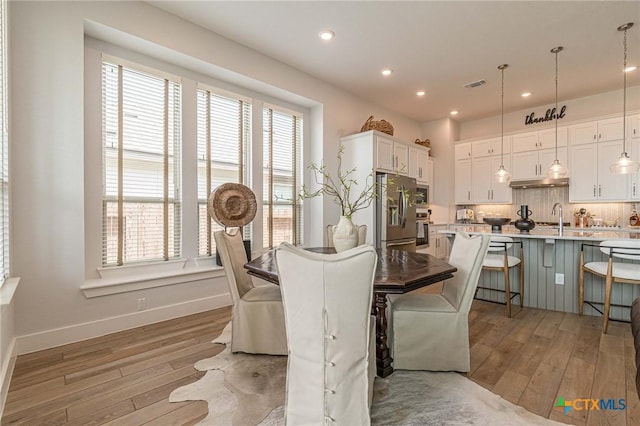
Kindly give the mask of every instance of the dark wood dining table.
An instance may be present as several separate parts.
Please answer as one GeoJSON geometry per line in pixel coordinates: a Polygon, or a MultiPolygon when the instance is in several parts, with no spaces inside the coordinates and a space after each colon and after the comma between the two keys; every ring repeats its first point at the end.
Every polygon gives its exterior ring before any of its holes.
{"type": "MultiPolygon", "coordinates": [[[[392,361],[387,343],[387,324],[386,311],[388,294],[402,294],[451,278],[457,269],[445,262],[431,255],[392,249],[377,249],[378,259],[374,281],[374,293],[372,313],[376,318],[376,354],[377,374],[382,377],[387,377],[393,372],[392,361]]],[[[276,250],[269,251],[245,264],[249,274],[279,285],[278,274],[274,255],[276,250]]],[[[313,252],[329,254],[335,252],[335,248],[323,247],[305,249],[313,252]]]]}

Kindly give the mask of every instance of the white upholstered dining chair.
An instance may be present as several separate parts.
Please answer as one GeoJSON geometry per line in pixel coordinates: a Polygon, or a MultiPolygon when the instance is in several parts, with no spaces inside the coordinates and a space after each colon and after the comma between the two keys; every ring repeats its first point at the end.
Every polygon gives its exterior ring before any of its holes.
{"type": "Polygon", "coordinates": [[[254,286],[251,277],[243,266],[248,262],[240,231],[236,229],[236,233],[228,233],[224,231],[218,231],[214,233],[217,250],[220,256],[225,273],[232,300],[232,328],[231,351],[260,354],[279,355],[287,355],[286,333],[282,300],[280,289],[277,285],[270,284],[262,286],[254,286]]]}
{"type": "MultiPolygon", "coordinates": [[[[357,225],[358,239],[358,246],[366,244],[366,237],[367,225],[357,225]]],[[[326,231],[327,237],[327,247],[334,247],[333,238],[333,225],[327,225],[326,231]]]]}
{"type": "MultiPolygon", "coordinates": [[[[603,311],[603,323],[602,332],[606,334],[608,330],[609,315],[611,303],[611,295],[614,282],[625,284],[640,284],[640,265],[636,262],[640,261],[640,240],[606,240],[601,242],[598,247],[601,252],[607,257],[605,261],[594,260],[594,261],[585,262],[585,247],[592,246],[592,244],[582,243],[579,262],[579,314],[583,316],[583,304],[586,303],[584,293],[584,273],[587,272],[605,279],[604,280],[605,292],[603,311]],[[630,263],[627,261],[634,261],[637,263],[630,263]]],[[[594,301],[590,301],[587,303],[594,303],[594,301]]]]}
{"type": "Polygon", "coordinates": [[[373,293],[373,283],[377,261],[377,254],[374,248],[368,245],[356,247],[337,254],[323,254],[313,253],[284,243],[276,250],[276,261],[283,298],[289,353],[287,372],[285,423],[291,425],[324,424],[328,422],[345,425],[370,425],[369,413],[376,359],[373,355],[374,324],[370,316],[373,293]]]}
{"type": "Polygon", "coordinates": [[[472,301],[490,240],[489,235],[477,235],[473,237],[459,231],[455,236],[448,263],[457,268],[453,278],[445,281],[440,294],[409,293],[391,298],[391,322],[390,339],[394,369],[468,372],[470,368],[470,357],[468,327],[468,316],[472,301]]]}

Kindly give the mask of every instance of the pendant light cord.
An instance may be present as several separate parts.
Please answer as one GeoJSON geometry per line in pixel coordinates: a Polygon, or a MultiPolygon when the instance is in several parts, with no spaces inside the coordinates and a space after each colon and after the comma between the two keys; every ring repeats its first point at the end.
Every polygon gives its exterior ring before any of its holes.
{"type": "Polygon", "coordinates": [[[507,66],[502,66],[501,69],[501,167],[504,168],[504,160],[503,162],[504,152],[503,142],[504,136],[504,68],[507,66]]]}
{"type": "Polygon", "coordinates": [[[558,54],[561,48],[560,49],[556,49],[555,54],[555,161],[558,162],[558,128],[557,130],[558,124],[558,86],[558,54]]]}
{"type": "Polygon", "coordinates": [[[623,133],[623,155],[627,155],[626,148],[626,79],[627,57],[627,27],[624,30],[623,44],[624,48],[623,73],[623,133]]]}

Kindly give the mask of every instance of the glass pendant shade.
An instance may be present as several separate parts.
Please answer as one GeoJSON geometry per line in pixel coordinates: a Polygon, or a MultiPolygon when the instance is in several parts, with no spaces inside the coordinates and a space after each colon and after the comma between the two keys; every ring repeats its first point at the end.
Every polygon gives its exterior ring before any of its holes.
{"type": "Polygon", "coordinates": [[[557,179],[564,178],[568,177],[568,170],[560,163],[557,158],[552,164],[545,174],[547,178],[553,179],[557,179]]]}
{"type": "Polygon", "coordinates": [[[626,174],[635,173],[640,171],[640,163],[631,159],[626,152],[623,152],[615,163],[612,163],[610,167],[610,172],[613,174],[626,174]]]}
{"type": "Polygon", "coordinates": [[[500,183],[508,183],[511,179],[511,173],[505,169],[504,165],[500,165],[499,169],[496,171],[495,176],[497,182],[500,183]]]}

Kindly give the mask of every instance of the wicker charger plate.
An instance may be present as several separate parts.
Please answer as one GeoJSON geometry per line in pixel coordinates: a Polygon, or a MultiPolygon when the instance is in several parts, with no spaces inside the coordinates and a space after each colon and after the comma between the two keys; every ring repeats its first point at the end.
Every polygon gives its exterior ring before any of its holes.
{"type": "Polygon", "coordinates": [[[244,185],[235,183],[225,183],[216,188],[210,195],[208,199],[208,213],[213,220],[220,225],[230,227],[239,227],[244,226],[251,222],[254,218],[256,213],[257,207],[255,195],[251,189],[244,185]]]}

